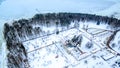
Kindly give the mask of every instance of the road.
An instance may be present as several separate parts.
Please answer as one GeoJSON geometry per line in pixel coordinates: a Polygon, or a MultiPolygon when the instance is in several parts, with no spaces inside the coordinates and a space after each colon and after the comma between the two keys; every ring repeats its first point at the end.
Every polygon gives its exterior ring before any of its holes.
{"type": "Polygon", "coordinates": [[[82,35],[91,41],[95,44],[99,46],[101,49],[108,48],[110,52],[114,54],[114,55],[118,55],[116,54],[118,53],[108,47],[107,45],[102,42],[101,42],[99,38],[95,39],[94,40],[94,36],[90,34],[86,31],[85,30],[80,28],[81,29],[77,29],[81,32],[82,32],[82,35]],[[99,41],[99,42],[98,43],[98,41],[99,41]]]}
{"type": "MultiPolygon", "coordinates": [[[[94,36],[89,33],[88,32],[81,28],[78,29],[78,28],[74,28],[78,30],[82,34],[82,36],[86,37],[89,41],[92,41],[94,44],[98,45],[99,48],[101,48],[100,49],[86,56],[86,57],[81,58],[80,60],[85,58],[93,54],[95,54],[97,52],[101,51],[102,50],[106,49],[107,47],[112,54],[116,55],[117,53],[114,51],[110,49],[106,46],[106,44],[103,44],[104,43],[98,40],[101,40],[98,38],[98,39],[95,39],[94,36]],[[98,42],[99,41],[99,42],[98,42]]],[[[40,49],[50,46],[50,45],[54,45],[55,43],[49,44],[49,45],[45,45],[46,46],[41,47],[34,50],[28,52],[28,53],[34,52],[33,51],[40,50],[40,49]]],[[[41,36],[41,37],[49,36],[55,34],[55,33],[52,33],[53,34],[45,35],[45,36],[41,36]]],[[[60,31],[60,32],[63,32],[68,30],[60,31]]],[[[30,40],[33,40],[37,38],[31,39],[30,40]]],[[[24,41],[24,42],[29,41],[29,40],[24,41]]],[[[70,29],[73,29],[73,28],[68,29],[69,31],[70,29]]],[[[56,41],[56,42],[60,42],[60,41],[56,41]]],[[[60,38],[63,39],[64,37],[60,38]]],[[[38,38],[40,38],[39,36],[38,38]]]]}

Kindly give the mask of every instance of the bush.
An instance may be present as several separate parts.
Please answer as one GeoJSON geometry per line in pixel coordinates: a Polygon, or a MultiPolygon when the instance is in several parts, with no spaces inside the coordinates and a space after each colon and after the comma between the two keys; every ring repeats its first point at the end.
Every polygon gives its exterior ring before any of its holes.
{"type": "Polygon", "coordinates": [[[85,47],[89,49],[93,47],[93,43],[92,42],[88,42],[85,46],[87,46],[85,47]]]}
{"type": "Polygon", "coordinates": [[[113,44],[110,46],[114,48],[116,45],[115,43],[111,43],[113,44]]]}

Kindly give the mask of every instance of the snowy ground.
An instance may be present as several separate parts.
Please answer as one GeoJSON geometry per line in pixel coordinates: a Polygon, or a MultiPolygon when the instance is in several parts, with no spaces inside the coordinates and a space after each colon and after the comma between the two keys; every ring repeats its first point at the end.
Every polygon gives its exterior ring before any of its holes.
{"type": "MultiPolygon", "coordinates": [[[[107,39],[112,33],[110,30],[106,31],[106,33],[104,33],[102,29],[106,29],[108,27],[106,26],[101,25],[97,28],[93,28],[95,26],[98,26],[95,24],[90,23],[94,26],[92,28],[91,26],[92,25],[86,25],[84,22],[83,25],[90,27],[90,30],[89,28],[85,28],[81,27],[79,29],[75,28],[70,28],[66,30],[68,31],[62,31],[58,34],[53,34],[46,36],[45,34],[45,36],[34,39],[28,40],[29,41],[24,41],[23,43],[28,53],[29,62],[30,66],[30,68],[54,68],[52,67],[59,68],[81,68],[79,67],[88,68],[101,68],[103,67],[112,68],[112,67],[115,62],[115,61],[119,59],[119,56],[117,59],[113,57],[117,57],[116,54],[117,53],[113,51],[104,45],[107,45],[104,43],[107,39]],[[83,38],[82,41],[81,45],[76,48],[72,47],[67,47],[65,46],[66,42],[66,40],[71,40],[75,35],[77,36],[82,35],[83,38]],[[86,44],[89,42],[92,42],[93,44],[93,45],[90,49],[86,48],[86,44]],[[104,34],[101,36],[94,36],[93,34],[97,35],[100,34],[104,34]],[[113,60],[114,61],[113,63],[109,62],[113,60]],[[97,30],[98,32],[94,31],[97,30]],[[88,31],[85,30],[88,29],[88,31]]],[[[80,24],[81,26],[82,24],[82,23],[80,24]]],[[[116,67],[118,67],[117,64],[116,67]]]]}
{"type": "Polygon", "coordinates": [[[115,36],[114,41],[113,39],[110,45],[113,49],[119,53],[120,53],[120,32],[119,30],[115,36]]]}
{"type": "MultiPolygon", "coordinates": [[[[7,52],[5,45],[5,41],[4,41],[2,32],[3,30],[3,24],[6,22],[12,22],[14,20],[24,18],[31,18],[34,14],[39,13],[56,12],[67,12],[88,13],[101,15],[106,16],[106,15],[108,16],[112,16],[120,19],[120,8],[119,4],[120,6],[120,1],[118,0],[98,0],[100,1],[96,0],[78,0],[80,1],[76,0],[50,0],[52,1],[46,0],[25,0],[27,1],[21,0],[7,0],[3,1],[0,5],[0,24],[1,22],[0,29],[0,35],[1,33],[0,38],[0,60],[1,58],[4,59],[0,61],[0,66],[1,66],[0,68],[4,68],[6,66],[5,62],[6,64],[5,60],[7,52]]],[[[85,66],[87,65],[81,64],[81,66],[85,66]]],[[[100,36],[99,38],[104,39],[105,39],[100,36]]],[[[90,33],[92,32],[87,32],[90,33]]],[[[110,33],[109,36],[111,33],[110,31],[110,33]]],[[[95,68],[97,67],[92,67],[95,68]]],[[[97,27],[99,27],[98,25],[97,27]]],[[[99,31],[101,31],[100,29],[99,31]]],[[[103,64],[102,66],[104,66],[103,64]]],[[[90,68],[89,66],[88,68],[90,68]]]]}

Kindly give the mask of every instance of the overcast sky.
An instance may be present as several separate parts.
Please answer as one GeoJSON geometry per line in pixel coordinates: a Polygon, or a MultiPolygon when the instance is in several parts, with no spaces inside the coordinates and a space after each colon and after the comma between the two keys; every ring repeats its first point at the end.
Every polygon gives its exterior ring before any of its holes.
{"type": "Polygon", "coordinates": [[[115,4],[116,3],[110,0],[5,0],[5,1],[1,3],[0,8],[0,18],[3,19],[9,19],[13,18],[12,19],[21,17],[34,15],[36,13],[40,13],[55,12],[81,12],[88,13],[95,12],[106,9],[107,8],[115,4]]]}

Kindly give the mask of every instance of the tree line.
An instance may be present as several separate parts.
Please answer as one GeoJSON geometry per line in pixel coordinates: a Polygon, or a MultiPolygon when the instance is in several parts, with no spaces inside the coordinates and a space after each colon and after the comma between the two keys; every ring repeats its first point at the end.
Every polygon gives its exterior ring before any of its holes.
{"type": "Polygon", "coordinates": [[[33,36],[34,34],[38,35],[43,32],[41,28],[39,27],[37,27],[33,28],[33,25],[42,25],[47,24],[49,26],[48,24],[50,24],[50,21],[53,21],[56,26],[61,25],[61,27],[64,26],[69,26],[72,20],[73,22],[76,21],[84,21],[82,22],[87,21],[93,21],[98,25],[102,24],[102,23],[110,25],[116,28],[119,27],[120,27],[120,20],[116,18],[104,16],[94,15],[96,14],[91,14],[75,13],[47,13],[45,14],[36,14],[36,15],[32,17],[34,18],[26,19],[21,19],[17,21],[15,21],[11,24],[5,23],[4,26],[4,32],[3,30],[4,38],[5,38],[7,45],[6,43],[8,50],[11,52],[8,55],[8,62],[10,63],[7,65],[12,67],[10,68],[16,68],[16,64],[18,66],[23,66],[25,65],[21,63],[25,61],[26,60],[28,59],[23,59],[23,57],[26,57],[27,58],[26,52],[24,47],[21,41],[22,40],[26,38],[26,36],[29,37],[29,36],[33,36]],[[14,65],[15,66],[11,66],[12,62],[14,65]],[[19,49],[20,48],[22,49],[19,49]],[[18,56],[15,56],[16,55],[18,56]],[[20,63],[17,63],[18,62],[20,63]]]}

